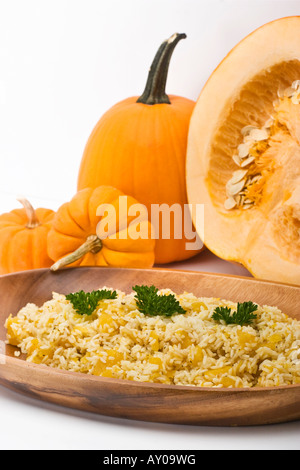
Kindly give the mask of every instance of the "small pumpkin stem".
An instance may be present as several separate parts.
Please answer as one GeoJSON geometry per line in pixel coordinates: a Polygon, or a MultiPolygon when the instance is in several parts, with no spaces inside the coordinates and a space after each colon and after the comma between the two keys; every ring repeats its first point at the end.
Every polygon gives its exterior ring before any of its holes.
{"type": "Polygon", "coordinates": [[[99,252],[102,248],[102,243],[100,239],[95,235],[90,235],[87,239],[79,248],[72,253],[62,258],[52,265],[50,268],[51,271],[56,271],[66,266],[71,264],[80,259],[85,255],[90,252],[95,254],[99,252]]]}
{"type": "Polygon", "coordinates": [[[186,38],[186,34],[175,33],[167,40],[162,43],[154,59],[150,68],[145,89],[143,93],[136,102],[151,105],[164,103],[171,104],[168,96],[165,91],[170,61],[173,52],[178,42],[182,39],[186,38]]]}
{"type": "Polygon", "coordinates": [[[26,228],[32,229],[35,228],[40,225],[40,223],[38,219],[35,211],[33,207],[29,201],[25,198],[18,198],[17,200],[22,204],[26,212],[27,217],[28,221],[26,225],[26,228]]]}

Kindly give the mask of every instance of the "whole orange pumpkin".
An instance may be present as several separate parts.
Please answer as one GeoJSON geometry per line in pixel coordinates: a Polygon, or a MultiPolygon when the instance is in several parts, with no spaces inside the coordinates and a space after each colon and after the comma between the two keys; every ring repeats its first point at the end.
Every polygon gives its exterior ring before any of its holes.
{"type": "Polygon", "coordinates": [[[4,274],[32,269],[51,267],[52,261],[47,252],[47,236],[50,229],[54,213],[51,209],[39,208],[35,210],[27,199],[22,198],[18,200],[23,205],[23,209],[16,209],[4,214],[0,215],[0,274],[4,274]]]}
{"type": "MultiPolygon", "coordinates": [[[[188,128],[195,102],[179,96],[166,95],[165,88],[171,55],[178,41],[187,36],[184,34],[175,34],[161,45],[151,66],[145,90],[141,97],[132,97],[119,102],[104,114],[95,127],[86,144],[79,172],[78,183],[78,190],[88,187],[96,187],[100,185],[111,185],[132,196],[147,207],[150,218],[153,205],[167,204],[169,208],[175,204],[180,205],[182,216],[180,220],[182,230],[184,224],[184,206],[187,202],[185,175],[186,153],[188,128]]],[[[165,239],[160,227],[155,226],[156,232],[155,262],[159,264],[182,260],[192,256],[200,250],[190,250],[186,248],[187,239],[183,231],[183,236],[177,237],[175,223],[171,219],[170,232],[165,239]]]]}
{"type": "Polygon", "coordinates": [[[146,216],[129,215],[130,207],[141,213],[138,209],[142,206],[133,198],[125,195],[115,187],[101,186],[95,189],[87,188],[77,192],[70,202],[64,203],[57,211],[54,217],[51,230],[48,235],[48,254],[55,263],[51,266],[52,272],[67,266],[103,266],[141,268],[152,268],[154,261],[154,252],[155,240],[151,238],[151,225],[146,216]],[[122,204],[125,197],[128,212],[123,210],[122,204]]]}

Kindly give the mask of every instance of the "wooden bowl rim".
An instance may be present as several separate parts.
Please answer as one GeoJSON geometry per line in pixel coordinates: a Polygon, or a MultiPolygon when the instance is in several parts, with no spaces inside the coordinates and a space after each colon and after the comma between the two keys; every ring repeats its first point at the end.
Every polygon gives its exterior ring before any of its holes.
{"type": "Polygon", "coordinates": [[[17,275],[22,275],[38,273],[38,272],[45,273],[50,273],[54,276],[68,271],[85,270],[101,270],[139,272],[149,272],[154,271],[179,273],[194,274],[198,274],[207,276],[218,277],[230,278],[244,280],[252,282],[257,283],[271,284],[284,287],[290,287],[295,288],[300,290],[300,286],[296,284],[286,283],[257,278],[250,276],[223,273],[206,271],[193,270],[174,268],[167,268],[159,266],[155,266],[151,268],[134,268],[102,266],[78,266],[74,267],[68,268],[63,268],[56,272],[52,272],[47,268],[43,268],[35,269],[24,271],[17,271],[13,273],[4,274],[0,275],[0,279],[8,277],[13,277],[17,275]]]}

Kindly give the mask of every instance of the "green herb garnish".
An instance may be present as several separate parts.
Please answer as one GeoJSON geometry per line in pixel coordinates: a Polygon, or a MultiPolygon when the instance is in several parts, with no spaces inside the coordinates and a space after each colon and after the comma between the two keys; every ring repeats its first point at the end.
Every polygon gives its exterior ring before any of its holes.
{"type": "Polygon", "coordinates": [[[66,295],[66,299],[72,303],[73,307],[77,313],[82,315],[86,314],[87,315],[91,315],[96,309],[100,301],[106,299],[117,299],[117,292],[109,290],[103,289],[101,290],[97,290],[90,292],[85,292],[82,290],[75,293],[71,293],[66,295]]]}
{"type": "Polygon", "coordinates": [[[236,311],[232,313],[231,309],[227,307],[217,307],[213,313],[212,317],[215,321],[219,321],[223,320],[227,324],[247,325],[251,324],[253,320],[257,318],[257,315],[252,312],[257,311],[258,306],[252,302],[245,302],[243,303],[238,303],[236,311]]]}
{"type": "Polygon", "coordinates": [[[139,311],[144,314],[153,316],[160,315],[169,317],[175,314],[183,314],[187,312],[181,307],[179,302],[173,294],[163,295],[158,295],[158,289],[154,286],[137,285],[132,288],[136,293],[135,297],[137,306],[139,311]]]}

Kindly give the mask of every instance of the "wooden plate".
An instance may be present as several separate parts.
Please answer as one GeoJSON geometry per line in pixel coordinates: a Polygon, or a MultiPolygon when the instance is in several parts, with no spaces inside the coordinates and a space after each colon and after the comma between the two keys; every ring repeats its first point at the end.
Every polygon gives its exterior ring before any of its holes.
{"type": "MultiPolygon", "coordinates": [[[[199,425],[222,426],[235,426],[256,425],[292,421],[300,418],[300,385],[283,386],[270,388],[232,389],[207,388],[153,384],[98,377],[79,373],[57,370],[44,366],[28,363],[21,357],[14,357],[14,347],[6,345],[5,353],[0,356],[0,383],[8,388],[35,398],[73,408],[110,416],[157,422],[199,425]]],[[[28,271],[0,277],[0,338],[2,347],[6,336],[4,321],[11,312],[14,316],[27,302],[33,302],[39,305],[52,297],[52,292],[67,293],[81,289],[88,290],[100,288],[104,285],[130,292],[134,284],[153,284],[160,288],[172,288],[177,294],[187,290],[199,296],[218,297],[238,302],[251,300],[262,305],[276,306],[289,315],[300,320],[300,287],[234,276],[207,273],[161,269],[140,270],[136,269],[94,268],[75,268],[53,273],[46,269],[28,271]]]]}

